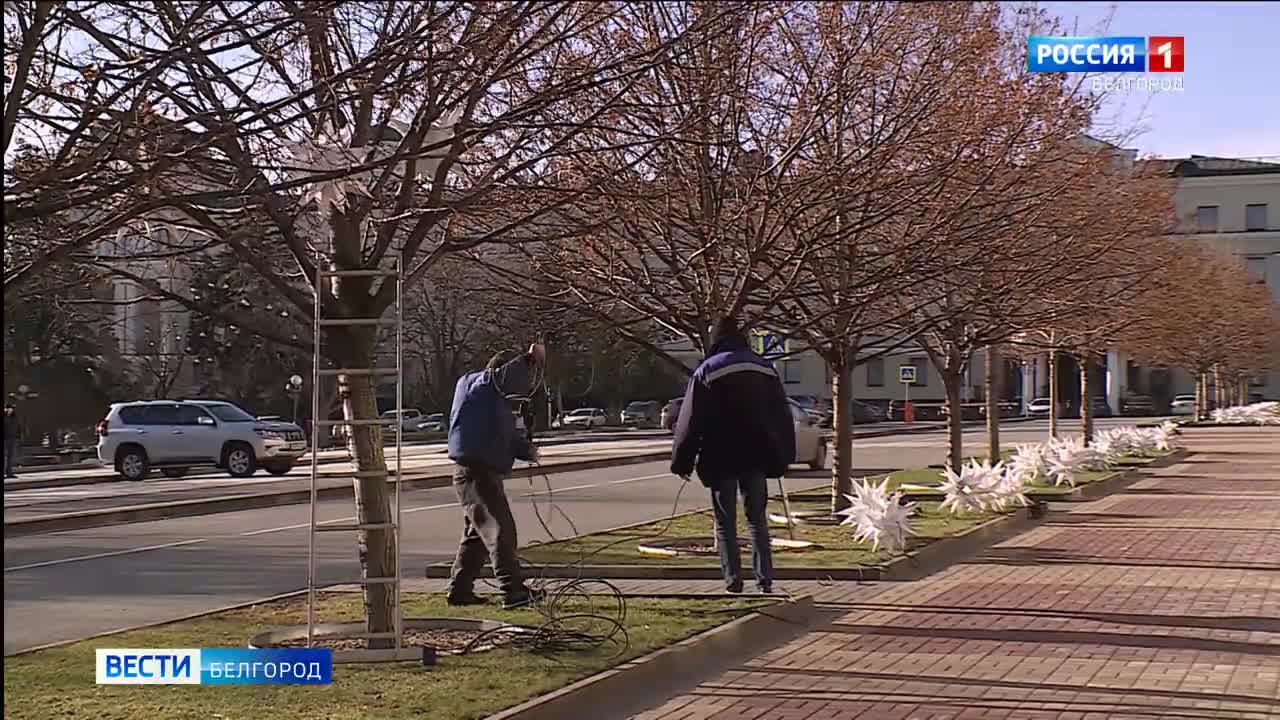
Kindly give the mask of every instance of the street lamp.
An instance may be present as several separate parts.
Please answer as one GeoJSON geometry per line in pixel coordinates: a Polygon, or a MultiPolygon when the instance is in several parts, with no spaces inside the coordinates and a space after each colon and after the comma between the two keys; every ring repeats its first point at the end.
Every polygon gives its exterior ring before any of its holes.
{"type": "Polygon", "coordinates": [[[290,377],[285,385],[285,392],[293,399],[293,414],[292,419],[295,424],[297,424],[299,408],[298,406],[301,394],[301,390],[303,385],[303,378],[299,375],[295,374],[290,377]]]}

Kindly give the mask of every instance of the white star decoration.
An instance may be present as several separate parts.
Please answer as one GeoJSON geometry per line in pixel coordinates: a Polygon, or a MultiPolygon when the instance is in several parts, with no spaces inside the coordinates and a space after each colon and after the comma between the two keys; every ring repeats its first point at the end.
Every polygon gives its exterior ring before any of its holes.
{"type": "Polygon", "coordinates": [[[1280,402],[1270,401],[1235,407],[1217,409],[1213,411],[1213,422],[1220,424],[1244,424],[1267,425],[1280,425],[1280,402]]]}
{"type": "Polygon", "coordinates": [[[888,482],[887,478],[877,485],[864,478],[862,482],[853,486],[854,495],[845,495],[850,502],[850,507],[837,513],[846,517],[841,524],[854,526],[855,540],[859,542],[871,542],[874,550],[882,545],[892,553],[905,548],[906,536],[912,534],[909,519],[916,507],[915,503],[901,504],[901,492],[889,493],[887,489],[888,482]]]}
{"type": "Polygon", "coordinates": [[[972,460],[957,472],[948,467],[944,472],[944,480],[941,487],[947,496],[940,507],[955,514],[970,512],[1001,511],[1013,504],[1030,504],[1024,493],[1025,482],[1022,471],[1006,470],[1003,462],[992,466],[989,462],[972,460]]]}
{"type": "MultiPolygon", "coordinates": [[[[326,123],[315,137],[293,144],[291,150],[294,174],[299,178],[328,173],[346,173],[339,176],[310,182],[304,195],[304,203],[315,201],[324,217],[329,218],[334,211],[347,208],[348,197],[359,194],[369,196],[370,171],[351,172],[352,168],[366,164],[380,155],[385,157],[396,149],[390,141],[353,149],[349,131],[336,132],[330,123],[326,123]]],[[[428,131],[422,143],[422,148],[432,148],[417,159],[417,178],[432,180],[449,150],[448,142],[453,138],[463,110],[457,108],[443,114],[428,131]]]]}

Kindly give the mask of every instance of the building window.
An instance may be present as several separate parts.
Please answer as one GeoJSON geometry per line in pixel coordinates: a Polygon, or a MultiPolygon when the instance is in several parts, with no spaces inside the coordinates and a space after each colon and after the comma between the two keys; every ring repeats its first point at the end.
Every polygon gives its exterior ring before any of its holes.
{"type": "Polygon", "coordinates": [[[1197,231],[1201,233],[1212,233],[1218,231],[1218,206],[1201,206],[1197,208],[1197,231]]]}
{"type": "Polygon", "coordinates": [[[884,359],[881,357],[869,360],[866,364],[866,383],[868,387],[882,387],[884,384],[884,374],[885,364],[884,359]]]}
{"type": "Polygon", "coordinates": [[[1246,206],[1246,220],[1245,227],[1246,231],[1263,231],[1267,229],[1267,204],[1250,204],[1246,206]]]}
{"type": "Polygon", "coordinates": [[[789,384],[797,384],[801,382],[798,360],[788,358],[777,361],[782,377],[784,383],[789,384]]]}
{"type": "Polygon", "coordinates": [[[1245,268],[1247,273],[1256,283],[1265,284],[1266,280],[1266,267],[1267,257],[1247,257],[1245,260],[1245,268]]]}
{"type": "Polygon", "coordinates": [[[929,362],[927,358],[911,358],[908,363],[916,368],[916,381],[910,385],[917,387],[922,387],[928,385],[928,372],[929,362]]]}

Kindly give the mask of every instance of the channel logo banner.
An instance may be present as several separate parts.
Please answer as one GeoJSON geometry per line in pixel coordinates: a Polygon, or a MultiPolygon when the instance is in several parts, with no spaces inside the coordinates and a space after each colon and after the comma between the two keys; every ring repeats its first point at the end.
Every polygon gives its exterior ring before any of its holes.
{"type": "Polygon", "coordinates": [[[332,683],[332,650],[325,648],[288,648],[256,649],[205,648],[201,649],[96,649],[96,684],[125,685],[160,685],[183,684],[219,685],[323,685],[332,683]]]}
{"type": "Polygon", "coordinates": [[[1067,37],[1029,36],[1028,41],[1028,69],[1032,72],[1138,72],[1147,72],[1147,51],[1148,43],[1146,37],[1067,37]]]}

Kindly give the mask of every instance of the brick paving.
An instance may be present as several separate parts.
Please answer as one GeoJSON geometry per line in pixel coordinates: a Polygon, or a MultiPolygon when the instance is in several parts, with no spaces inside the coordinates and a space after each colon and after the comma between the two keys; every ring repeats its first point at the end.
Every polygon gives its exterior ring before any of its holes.
{"type": "MultiPolygon", "coordinates": [[[[831,622],[633,718],[647,720],[1280,720],[1280,430],[1190,430],[1186,442],[1197,453],[1185,462],[1154,472],[1117,494],[1055,513],[1047,523],[995,547],[980,557],[918,582],[868,584],[792,584],[793,589],[812,593],[839,615],[831,622]]],[[[666,583],[667,591],[695,590],[693,583],[666,583]]]]}

